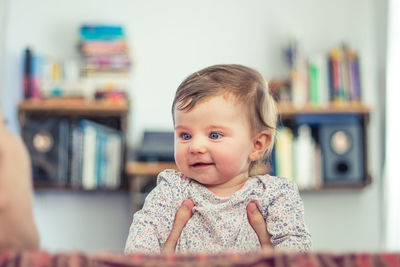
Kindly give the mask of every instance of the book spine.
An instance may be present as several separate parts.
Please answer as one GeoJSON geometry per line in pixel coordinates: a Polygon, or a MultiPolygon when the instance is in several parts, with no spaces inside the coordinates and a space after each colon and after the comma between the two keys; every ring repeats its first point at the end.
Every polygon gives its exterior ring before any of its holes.
{"type": "Polygon", "coordinates": [[[319,94],[318,92],[319,98],[319,104],[322,105],[328,105],[329,103],[329,83],[328,78],[329,74],[328,67],[328,63],[327,56],[325,55],[321,55],[318,61],[319,67],[319,73],[318,86],[319,94]]]}
{"type": "Polygon", "coordinates": [[[313,105],[318,105],[320,100],[319,97],[319,87],[318,89],[319,81],[320,77],[319,68],[316,62],[312,61],[310,61],[309,68],[309,103],[313,105]]]}
{"type": "Polygon", "coordinates": [[[294,178],[300,190],[301,189],[308,189],[312,187],[312,183],[314,179],[314,173],[313,169],[314,165],[314,143],[311,134],[311,128],[307,124],[299,125],[298,132],[298,136],[294,140],[293,144],[294,150],[294,158],[293,162],[294,166],[294,178]]]}
{"type": "Polygon", "coordinates": [[[291,128],[283,127],[279,129],[277,138],[276,143],[276,170],[277,176],[287,177],[285,178],[293,179],[293,134],[291,128]]]}
{"type": "Polygon", "coordinates": [[[32,96],[32,76],[31,78],[32,72],[32,52],[28,47],[24,52],[24,69],[23,86],[24,98],[27,99],[31,98],[32,96]]]}
{"type": "Polygon", "coordinates": [[[96,160],[95,162],[96,154],[96,145],[97,135],[96,130],[92,125],[83,124],[83,143],[82,176],[82,187],[87,190],[92,190],[97,187],[97,183],[95,175],[96,169],[96,160]]]}
{"type": "Polygon", "coordinates": [[[331,51],[331,61],[332,89],[332,100],[335,102],[340,102],[342,98],[341,85],[340,63],[340,52],[336,48],[331,51]]]}
{"type": "Polygon", "coordinates": [[[350,76],[349,65],[349,58],[348,56],[349,52],[349,48],[345,45],[344,44],[341,48],[342,54],[341,52],[342,57],[341,64],[342,83],[343,93],[343,100],[347,102],[350,100],[351,88],[350,76]]]}
{"type": "Polygon", "coordinates": [[[36,55],[32,57],[32,65],[31,86],[32,91],[31,92],[31,97],[35,99],[41,98],[40,97],[40,92],[42,84],[43,70],[43,57],[39,56],[40,55],[36,55]]]}
{"type": "Polygon", "coordinates": [[[334,66],[333,59],[331,55],[329,55],[328,58],[327,66],[328,68],[328,73],[329,91],[329,101],[332,102],[334,101],[335,95],[334,78],[334,66]]]}
{"type": "Polygon", "coordinates": [[[66,185],[68,182],[69,157],[69,121],[66,119],[62,119],[59,123],[59,132],[58,155],[58,167],[59,165],[58,171],[58,175],[57,184],[62,185],[66,185]]]}
{"type": "Polygon", "coordinates": [[[106,175],[105,170],[107,167],[108,162],[107,158],[108,156],[106,152],[105,145],[107,137],[106,136],[103,132],[99,131],[98,132],[97,144],[96,155],[97,159],[96,160],[97,164],[96,165],[96,172],[97,182],[99,187],[106,187],[106,179],[107,179],[106,175]]]}
{"type": "Polygon", "coordinates": [[[82,155],[83,151],[82,147],[83,143],[83,135],[81,129],[77,126],[79,125],[74,125],[72,131],[72,139],[71,144],[72,148],[71,159],[71,187],[74,188],[80,188],[82,185],[82,155]]]}
{"type": "Polygon", "coordinates": [[[352,84],[353,89],[352,94],[352,100],[355,101],[361,101],[361,90],[360,75],[359,64],[359,60],[357,55],[353,55],[355,56],[351,58],[350,63],[350,73],[352,84]]]}

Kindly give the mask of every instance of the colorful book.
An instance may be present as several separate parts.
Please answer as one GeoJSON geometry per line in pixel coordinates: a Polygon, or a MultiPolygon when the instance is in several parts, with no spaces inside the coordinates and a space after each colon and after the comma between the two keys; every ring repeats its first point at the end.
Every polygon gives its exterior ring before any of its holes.
{"type": "Polygon", "coordinates": [[[74,188],[80,188],[82,185],[82,175],[83,141],[83,132],[81,128],[77,125],[73,125],[72,127],[71,146],[71,162],[70,179],[71,187],[74,188]]]}
{"type": "Polygon", "coordinates": [[[123,136],[121,131],[89,120],[81,120],[79,123],[83,133],[83,151],[82,184],[84,189],[91,189],[100,188],[115,189],[119,187],[121,179],[122,168],[123,136]]]}
{"type": "Polygon", "coordinates": [[[287,127],[280,127],[278,130],[275,147],[275,161],[276,159],[275,169],[276,175],[288,178],[293,180],[293,134],[291,129],[287,127]]]}
{"type": "Polygon", "coordinates": [[[97,136],[96,129],[90,122],[85,120],[81,120],[79,124],[82,130],[83,136],[83,142],[82,165],[82,187],[86,190],[92,190],[97,187],[96,170],[96,142],[97,136]]]}
{"type": "Polygon", "coordinates": [[[303,124],[298,127],[298,136],[294,140],[294,161],[293,159],[294,167],[294,179],[298,185],[299,189],[311,189],[314,178],[314,150],[315,144],[311,134],[311,128],[307,124],[303,124]]]}

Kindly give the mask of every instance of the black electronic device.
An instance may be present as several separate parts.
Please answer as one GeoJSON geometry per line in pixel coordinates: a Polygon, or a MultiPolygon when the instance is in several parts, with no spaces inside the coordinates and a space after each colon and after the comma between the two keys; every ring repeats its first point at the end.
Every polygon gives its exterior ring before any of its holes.
{"type": "Polygon", "coordinates": [[[143,135],[142,141],[140,147],[136,151],[136,157],[138,161],[174,161],[174,132],[164,131],[145,131],[143,135]]]}
{"type": "Polygon", "coordinates": [[[36,183],[50,184],[55,185],[63,185],[67,183],[68,177],[69,145],[69,122],[67,119],[55,118],[42,118],[28,117],[22,127],[22,137],[28,149],[32,162],[33,178],[36,183]]]}
{"type": "Polygon", "coordinates": [[[319,138],[323,157],[324,183],[327,184],[342,184],[360,183],[365,179],[364,166],[363,136],[361,126],[359,123],[348,123],[338,122],[336,123],[321,124],[319,127],[319,138]]]}

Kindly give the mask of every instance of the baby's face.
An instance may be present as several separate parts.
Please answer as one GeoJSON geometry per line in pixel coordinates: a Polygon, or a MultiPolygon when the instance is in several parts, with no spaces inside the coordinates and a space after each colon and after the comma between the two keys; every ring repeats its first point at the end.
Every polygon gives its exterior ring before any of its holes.
{"type": "Polygon", "coordinates": [[[224,96],[215,96],[197,104],[192,110],[188,111],[175,110],[175,160],[180,170],[187,176],[203,184],[213,186],[217,185],[224,186],[228,186],[240,183],[244,181],[248,178],[248,170],[250,162],[249,156],[253,148],[253,144],[250,132],[250,127],[246,111],[243,106],[234,101],[232,97],[224,96]]]}

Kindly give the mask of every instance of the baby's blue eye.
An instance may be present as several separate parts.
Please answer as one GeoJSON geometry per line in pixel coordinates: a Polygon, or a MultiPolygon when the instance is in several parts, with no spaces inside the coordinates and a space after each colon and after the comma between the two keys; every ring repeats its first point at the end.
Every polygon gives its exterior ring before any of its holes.
{"type": "Polygon", "coordinates": [[[209,138],[212,139],[218,139],[222,137],[223,136],[219,133],[214,132],[210,133],[209,138]]]}
{"type": "Polygon", "coordinates": [[[182,139],[187,140],[191,139],[191,135],[187,133],[182,133],[181,135],[182,139]]]}

